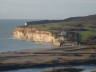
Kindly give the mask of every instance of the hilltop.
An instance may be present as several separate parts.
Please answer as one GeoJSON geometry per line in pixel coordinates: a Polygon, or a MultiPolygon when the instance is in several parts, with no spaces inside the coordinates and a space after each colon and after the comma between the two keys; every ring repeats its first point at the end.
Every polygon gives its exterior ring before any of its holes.
{"type": "Polygon", "coordinates": [[[96,36],[96,14],[92,15],[79,17],[72,17],[62,20],[46,20],[34,21],[30,22],[32,21],[28,22],[26,23],[28,23],[27,27],[33,27],[43,30],[51,32],[54,34],[60,33],[62,31],[75,31],[80,33],[82,37],[82,40],[84,40],[91,36],[96,36]]]}

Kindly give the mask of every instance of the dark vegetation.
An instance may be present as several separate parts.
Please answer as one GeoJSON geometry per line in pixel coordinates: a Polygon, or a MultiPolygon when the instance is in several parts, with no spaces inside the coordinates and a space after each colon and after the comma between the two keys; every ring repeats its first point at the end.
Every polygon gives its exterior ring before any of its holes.
{"type": "Polygon", "coordinates": [[[64,20],[41,20],[37,21],[27,22],[28,26],[30,24],[42,24],[53,23],[64,22],[64,20]]]}
{"type": "Polygon", "coordinates": [[[74,17],[68,18],[64,20],[42,20],[38,21],[26,22],[29,24],[26,26],[31,27],[35,27],[42,30],[46,30],[51,32],[55,34],[57,34],[61,32],[62,31],[68,31],[79,32],[81,35],[81,40],[87,40],[88,38],[93,36],[96,37],[96,15],[88,15],[90,16],[78,17],[74,17]]]}

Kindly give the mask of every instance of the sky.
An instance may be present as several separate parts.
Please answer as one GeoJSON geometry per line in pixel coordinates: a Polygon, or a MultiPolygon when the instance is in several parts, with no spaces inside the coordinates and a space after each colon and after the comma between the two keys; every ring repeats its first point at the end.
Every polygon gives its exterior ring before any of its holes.
{"type": "Polygon", "coordinates": [[[96,14],[96,0],[0,0],[0,19],[64,19],[70,17],[83,16],[96,14]]]}

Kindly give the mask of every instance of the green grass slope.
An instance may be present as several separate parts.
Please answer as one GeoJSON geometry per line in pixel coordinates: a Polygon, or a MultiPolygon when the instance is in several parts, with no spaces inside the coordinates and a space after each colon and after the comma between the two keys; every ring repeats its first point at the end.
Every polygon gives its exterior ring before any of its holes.
{"type": "Polygon", "coordinates": [[[62,31],[75,31],[80,33],[82,38],[82,40],[86,40],[88,37],[92,36],[96,36],[96,15],[88,15],[90,16],[78,17],[71,17],[64,20],[56,20],[58,21],[54,20],[46,20],[36,21],[38,22],[34,21],[36,22],[32,21],[34,22],[29,22],[27,26],[28,27],[33,27],[37,28],[41,30],[44,30],[49,31],[55,34],[56,34],[62,31]]]}

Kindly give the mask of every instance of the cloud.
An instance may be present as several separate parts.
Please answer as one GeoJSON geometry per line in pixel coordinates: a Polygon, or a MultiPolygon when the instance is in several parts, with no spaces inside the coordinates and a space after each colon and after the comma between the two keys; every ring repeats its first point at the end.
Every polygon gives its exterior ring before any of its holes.
{"type": "Polygon", "coordinates": [[[28,17],[33,18],[61,18],[73,16],[82,15],[86,15],[84,14],[88,15],[93,13],[96,12],[96,0],[0,0],[0,18],[27,18],[25,17],[30,18],[28,17]]]}
{"type": "Polygon", "coordinates": [[[87,3],[96,3],[96,0],[78,0],[76,1],[87,3]]]}

